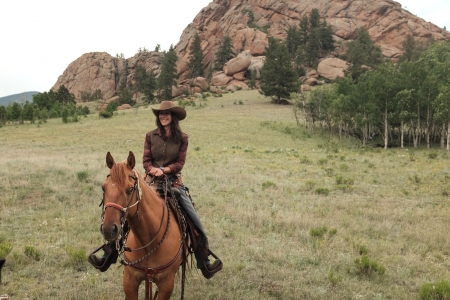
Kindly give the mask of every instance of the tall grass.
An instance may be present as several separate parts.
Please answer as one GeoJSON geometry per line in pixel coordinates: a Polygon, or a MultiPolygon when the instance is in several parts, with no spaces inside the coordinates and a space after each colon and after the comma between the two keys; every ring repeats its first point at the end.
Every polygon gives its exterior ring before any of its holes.
{"type": "MultiPolygon", "coordinates": [[[[188,159],[184,169],[184,181],[190,190],[210,239],[210,248],[224,260],[224,269],[208,281],[194,268],[189,273],[185,299],[419,299],[421,286],[450,279],[449,238],[447,233],[450,205],[448,184],[450,180],[449,155],[443,150],[433,148],[433,155],[423,149],[361,149],[355,140],[338,140],[328,135],[312,134],[304,128],[297,128],[291,106],[275,105],[254,91],[241,91],[218,98],[209,98],[203,106],[187,106],[188,118],[180,124],[189,137],[188,159]]],[[[59,119],[40,124],[0,127],[0,233],[12,246],[2,273],[1,294],[7,294],[13,299],[120,299],[124,297],[122,290],[122,268],[115,264],[105,273],[98,272],[82,258],[103,242],[99,232],[100,216],[101,185],[106,176],[105,155],[109,150],[117,160],[125,159],[130,150],[139,158],[142,154],[145,133],[154,128],[155,118],[149,107],[119,113],[111,119],[101,119],[96,115],[80,118],[78,123],[63,124],[59,119]]],[[[178,299],[180,291],[178,282],[173,298],[178,299]]],[[[137,169],[143,171],[140,162],[137,169]]]]}

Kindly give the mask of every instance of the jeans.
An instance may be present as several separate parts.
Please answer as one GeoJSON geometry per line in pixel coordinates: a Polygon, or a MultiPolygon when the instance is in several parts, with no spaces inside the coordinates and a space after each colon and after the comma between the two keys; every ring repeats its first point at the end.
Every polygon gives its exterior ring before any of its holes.
{"type": "MultiPolygon", "coordinates": [[[[179,189],[180,193],[180,199],[179,203],[184,212],[185,212],[196,227],[198,230],[201,236],[203,245],[205,248],[209,248],[208,244],[208,240],[204,229],[196,211],[189,197],[187,196],[185,187],[180,185],[179,189]]],[[[197,262],[197,267],[199,268],[203,267],[203,265],[199,263],[199,259],[196,253],[193,254],[195,255],[197,262]]],[[[207,260],[205,264],[209,264],[209,260],[207,260]]]]}

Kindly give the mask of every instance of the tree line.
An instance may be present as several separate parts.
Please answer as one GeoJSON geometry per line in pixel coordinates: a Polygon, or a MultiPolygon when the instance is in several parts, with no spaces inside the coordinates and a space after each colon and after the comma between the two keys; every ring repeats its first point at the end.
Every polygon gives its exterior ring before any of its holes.
{"type": "Polygon", "coordinates": [[[72,93],[71,94],[63,84],[56,92],[52,90],[48,92],[40,93],[33,95],[33,102],[31,103],[27,101],[25,104],[20,104],[16,102],[11,103],[7,106],[0,106],[0,126],[10,123],[16,123],[23,124],[26,120],[33,124],[37,121],[41,123],[46,121],[50,118],[62,118],[62,121],[66,123],[71,121],[74,122],[78,121],[78,117],[89,114],[89,109],[86,107],[76,106],[75,97],[72,93]]]}
{"type": "Polygon", "coordinates": [[[446,42],[438,42],[417,43],[410,35],[403,43],[403,54],[399,62],[385,61],[380,57],[381,50],[374,45],[365,29],[360,29],[360,37],[351,44],[347,54],[350,65],[346,72],[346,77],[331,85],[317,88],[307,97],[300,97],[296,103],[297,108],[305,113],[307,126],[313,130],[317,125],[331,132],[335,132],[342,136],[357,136],[364,146],[370,141],[383,141],[383,147],[411,145],[415,147],[425,143],[428,149],[435,143],[450,150],[450,45],[446,42]]]}

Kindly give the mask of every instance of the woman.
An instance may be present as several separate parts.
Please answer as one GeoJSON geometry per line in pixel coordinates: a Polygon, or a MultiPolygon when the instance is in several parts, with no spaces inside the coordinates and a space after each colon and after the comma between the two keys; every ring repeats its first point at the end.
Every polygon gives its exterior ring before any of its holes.
{"type": "Polygon", "coordinates": [[[218,271],[222,269],[222,262],[218,258],[211,264],[208,258],[208,240],[204,229],[182,182],[181,171],[185,163],[188,146],[188,137],[181,129],[178,122],[186,118],[186,112],[182,107],[176,106],[170,101],[162,101],[158,109],[151,108],[156,117],[156,122],[157,128],[147,133],[145,138],[143,160],[143,166],[146,173],[155,178],[167,175],[169,179],[180,192],[179,204],[200,233],[202,239],[202,243],[206,253],[194,252],[197,262],[197,266],[202,272],[205,277],[209,279],[218,271]]]}

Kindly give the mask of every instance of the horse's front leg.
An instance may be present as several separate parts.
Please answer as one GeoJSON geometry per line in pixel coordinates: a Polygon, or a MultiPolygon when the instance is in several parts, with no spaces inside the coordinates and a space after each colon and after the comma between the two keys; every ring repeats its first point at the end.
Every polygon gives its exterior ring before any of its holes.
{"type": "Polygon", "coordinates": [[[135,274],[135,270],[131,270],[131,267],[124,267],[123,286],[124,291],[126,299],[127,300],[138,300],[138,294],[140,283],[142,282],[142,278],[141,278],[135,274]]]}
{"type": "Polygon", "coordinates": [[[175,276],[173,275],[170,276],[170,277],[165,280],[158,283],[158,300],[169,300],[172,294],[174,287],[175,276]]]}

